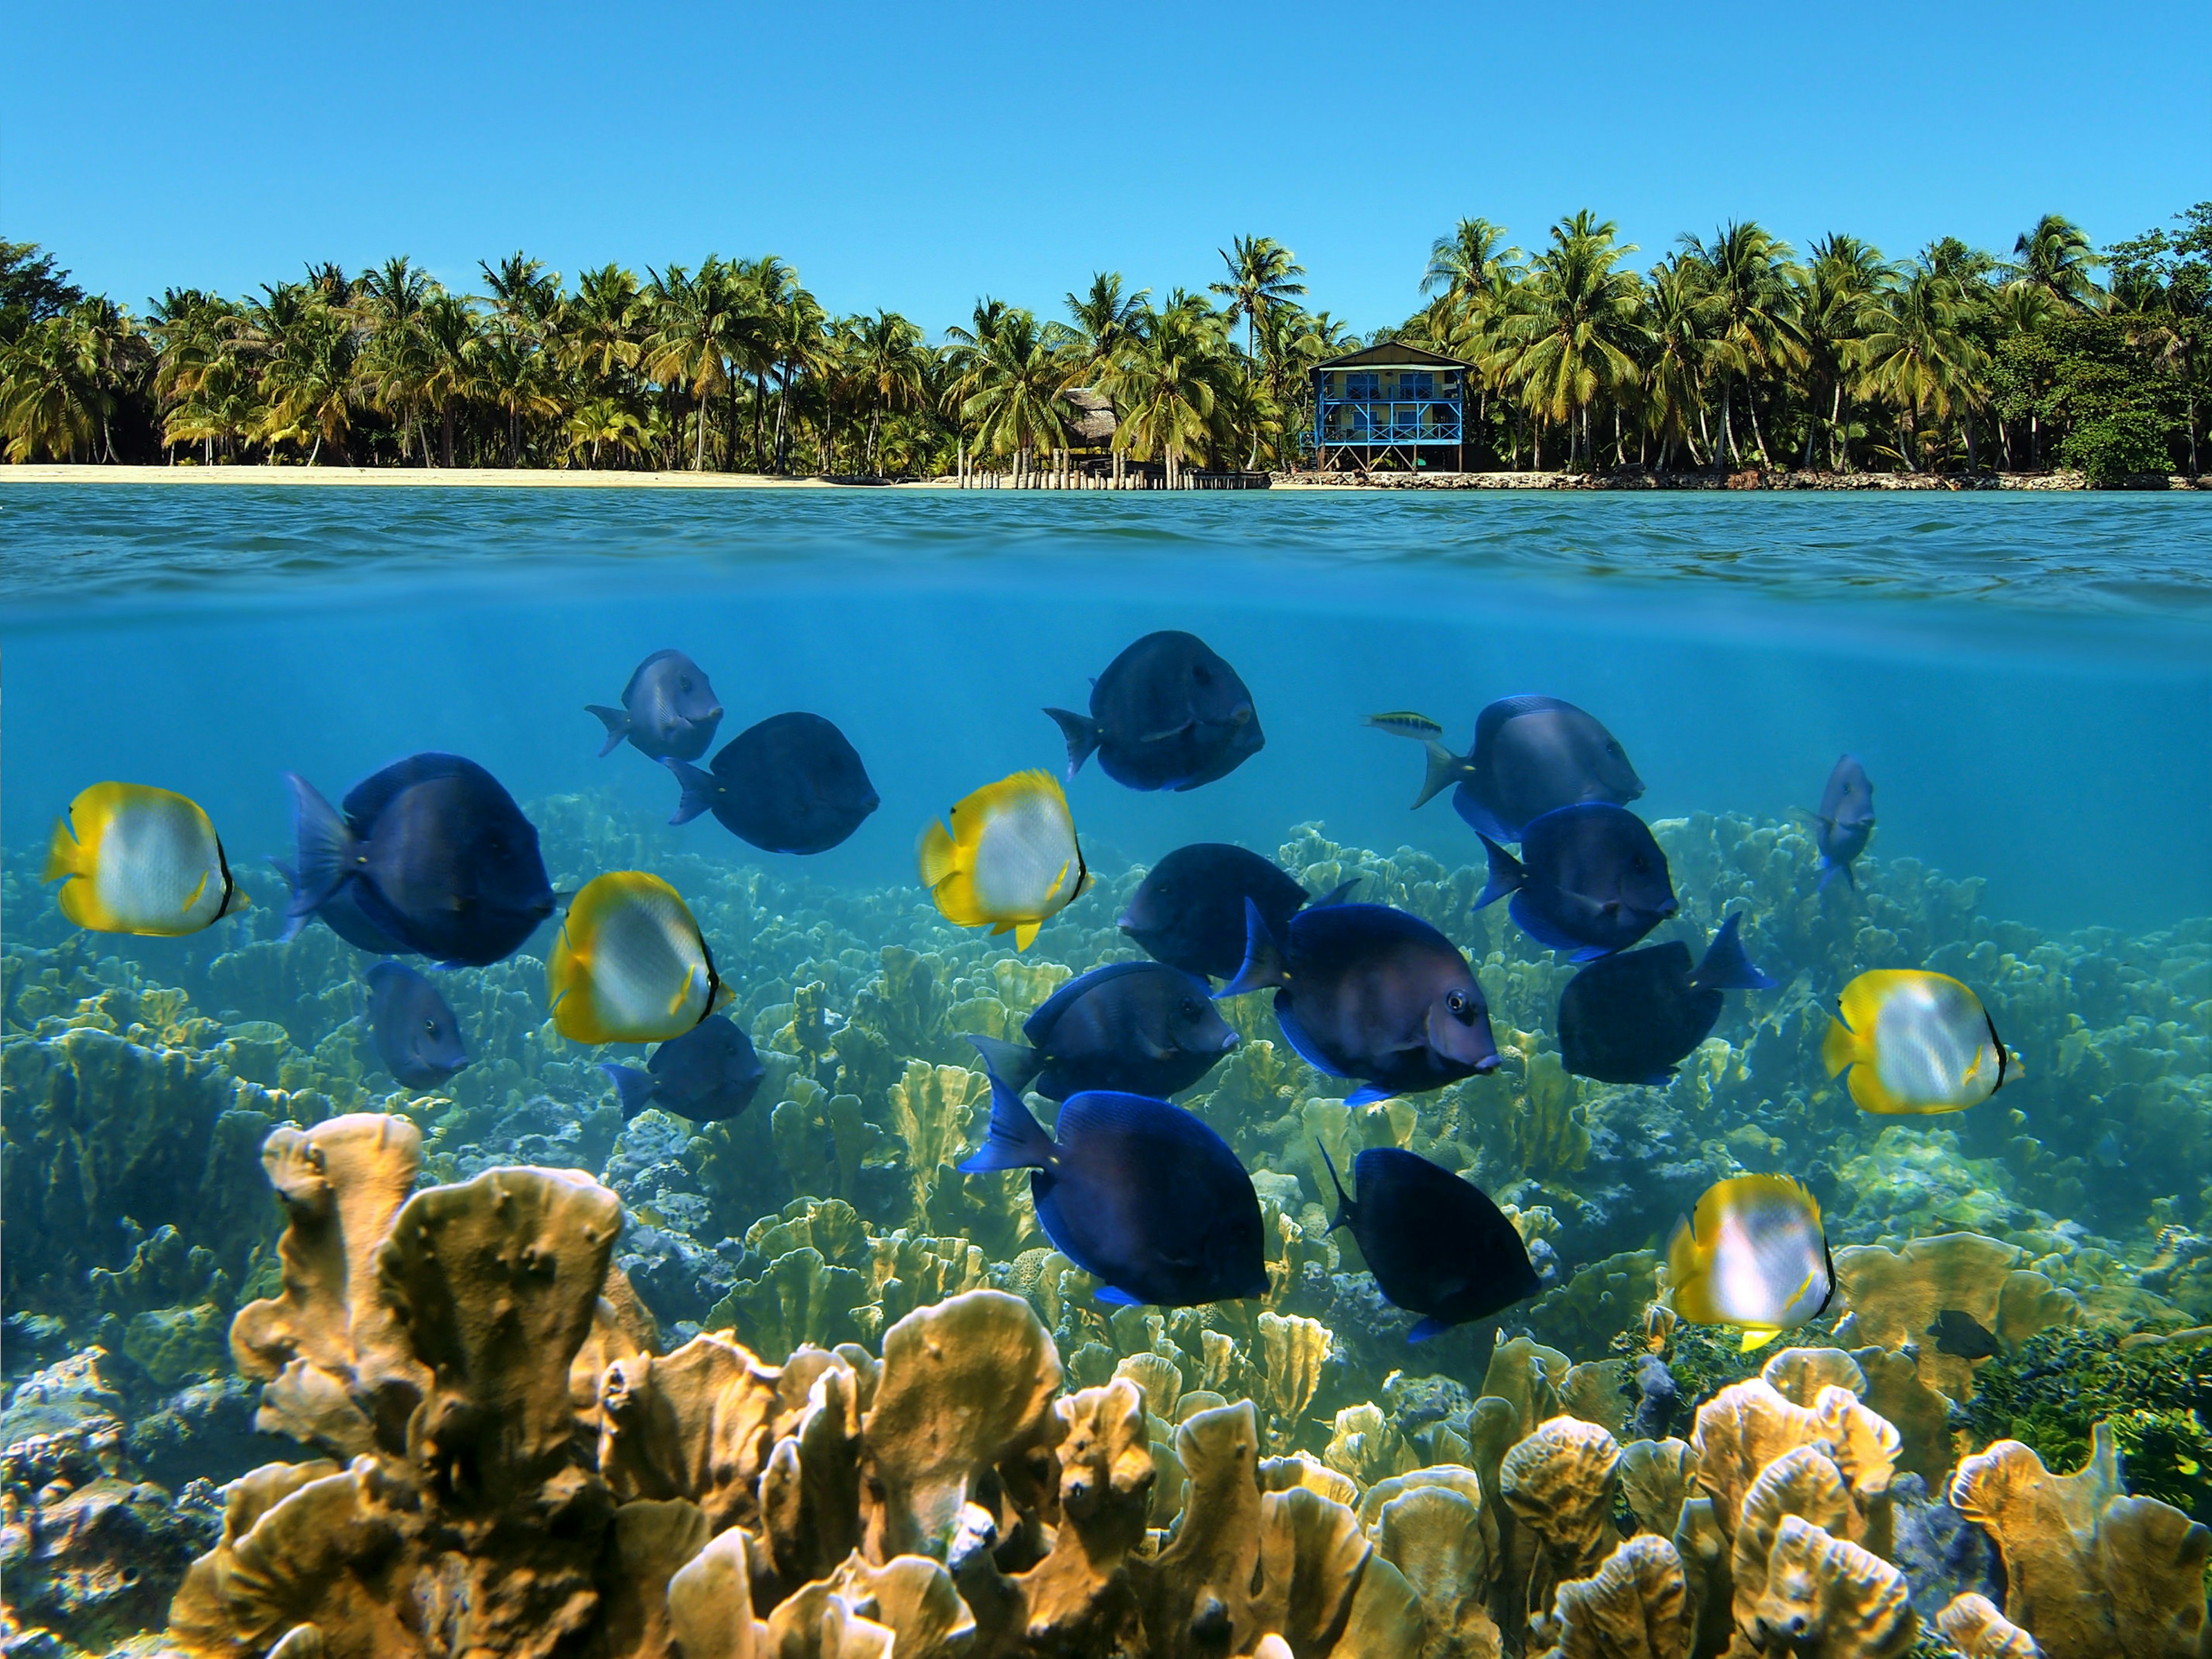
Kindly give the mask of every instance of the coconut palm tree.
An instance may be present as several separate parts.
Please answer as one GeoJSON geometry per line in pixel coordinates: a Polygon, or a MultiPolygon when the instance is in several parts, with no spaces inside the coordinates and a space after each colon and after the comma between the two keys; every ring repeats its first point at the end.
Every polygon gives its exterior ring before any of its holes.
{"type": "Polygon", "coordinates": [[[2062,215],[2046,214],[2015,240],[2014,272],[2018,278],[2048,293],[2063,306],[2075,310],[2100,310],[2107,297],[2091,274],[2106,262],[2096,254],[2084,232],[2062,215]]]}
{"type": "Polygon", "coordinates": [[[1231,327],[1241,316],[1247,326],[1246,356],[1253,356],[1260,318],[1277,305],[1291,302],[1307,293],[1305,286],[1296,279],[1306,274],[1291,252],[1269,237],[1234,237],[1231,250],[1218,250],[1230,274],[1227,282],[1212,283],[1209,291],[1230,300],[1225,322],[1231,327]]]}
{"type": "MultiPolygon", "coordinates": [[[[1126,293],[1121,272],[1094,273],[1090,289],[1081,296],[1071,291],[1064,296],[1071,322],[1046,324],[1047,337],[1069,363],[1071,385],[1087,383],[1097,379],[1141,325],[1149,289],[1126,293]]],[[[951,331],[957,338],[962,331],[951,331]]]]}
{"type": "Polygon", "coordinates": [[[854,371],[870,410],[864,465],[871,475],[878,472],[877,455],[884,414],[918,405],[926,389],[927,356],[921,330],[901,315],[880,310],[872,318],[856,319],[853,326],[854,371]]]}
{"type": "Polygon", "coordinates": [[[100,346],[93,330],[77,325],[74,307],[69,313],[45,318],[0,348],[0,434],[5,434],[9,460],[19,463],[45,455],[57,460],[74,460],[81,447],[90,454],[94,436],[114,410],[115,397],[102,382],[100,346]]]}
{"type": "Polygon", "coordinates": [[[482,343],[482,324],[475,309],[465,298],[441,291],[424,301],[416,320],[424,356],[421,385],[425,407],[437,410],[441,424],[441,464],[446,468],[453,467],[457,414],[466,403],[478,394],[482,381],[479,360],[482,343]]]}
{"type": "Polygon", "coordinates": [[[1925,418],[1947,419],[1963,399],[1975,395],[1972,378],[1982,362],[1981,352],[1966,327],[1966,311],[1956,283],[1921,264],[1912,270],[1875,313],[1853,352],[1868,389],[1897,410],[1899,421],[1899,453],[1909,471],[1920,471],[1921,422],[1925,418]]]}
{"type": "Polygon", "coordinates": [[[1228,368],[1227,319],[1198,297],[1176,289],[1164,307],[1150,313],[1113,371],[1109,390],[1121,414],[1115,443],[1142,459],[1161,458],[1170,489],[1178,483],[1185,457],[1204,449],[1214,434],[1228,368]]]}
{"type": "Polygon", "coordinates": [[[1722,388],[1721,431],[1730,459],[1740,459],[1733,423],[1733,392],[1737,381],[1743,383],[1747,417],[1762,463],[1771,464],[1756,402],[1759,379],[1773,376],[1803,361],[1804,345],[1790,246],[1752,222],[1725,223],[1710,242],[1686,234],[1680,241],[1687,267],[1696,271],[1716,310],[1716,330],[1712,359],[1722,388]]]}
{"type": "Polygon", "coordinates": [[[1644,347],[1642,370],[1643,410],[1648,428],[1660,441],[1659,468],[1668,467],[1677,442],[1683,446],[1694,466],[1707,464],[1698,446],[1705,431],[1705,395],[1716,309],[1704,287],[1701,273],[1686,267],[1680,255],[1669,255],[1652,269],[1642,293],[1644,347]]]}
{"type": "Polygon", "coordinates": [[[1010,308],[988,320],[987,332],[975,342],[964,379],[970,387],[960,405],[963,419],[974,424],[979,449],[1014,456],[1018,468],[1026,471],[1036,450],[1059,446],[1065,439],[1066,408],[1060,398],[1066,379],[1064,367],[1055,359],[1034,316],[1025,309],[1010,308]]]}
{"type": "Polygon", "coordinates": [[[1540,420],[1564,423],[1570,428],[1570,466],[1578,453],[1585,466],[1595,465],[1588,412],[1598,397],[1634,386],[1638,378],[1637,352],[1645,343],[1638,280],[1633,272],[1619,269],[1620,261],[1636,248],[1616,242],[1617,226],[1584,210],[1552,228],[1552,246],[1533,260],[1524,306],[1501,323],[1501,343],[1485,367],[1518,388],[1523,405],[1540,420]]]}
{"type": "Polygon", "coordinates": [[[1798,466],[1809,468],[1822,426],[1821,404],[1825,397],[1832,470],[1849,471],[1849,435],[1843,424],[1843,398],[1855,344],[1864,334],[1884,297],[1895,285],[1895,274],[1873,246],[1849,234],[1834,234],[1812,244],[1812,264],[1804,276],[1800,302],[1808,393],[1806,431],[1798,466]]]}
{"type": "Polygon", "coordinates": [[[713,395],[732,391],[738,363],[746,351],[754,319],[754,295],[750,285],[735,268],[711,253],[696,277],[686,277],[681,267],[671,267],[667,281],[655,276],[654,331],[646,343],[642,362],[646,373],[666,384],[688,383],[696,410],[694,471],[703,471],[708,410],[713,395]]]}
{"type": "Polygon", "coordinates": [[[268,409],[258,436],[271,446],[287,442],[307,446],[307,465],[315,465],[325,442],[338,454],[342,464],[351,464],[348,441],[361,385],[358,371],[363,331],[352,311],[353,288],[333,266],[311,270],[310,283],[264,288],[264,300],[248,307],[248,322],[261,362],[260,385],[268,409]]]}
{"type": "Polygon", "coordinates": [[[428,460],[428,443],[422,428],[428,405],[427,386],[432,358],[421,328],[422,309],[440,290],[434,281],[402,256],[363,274],[359,308],[368,334],[359,364],[374,405],[398,420],[404,460],[410,431],[420,442],[426,465],[428,460]]]}

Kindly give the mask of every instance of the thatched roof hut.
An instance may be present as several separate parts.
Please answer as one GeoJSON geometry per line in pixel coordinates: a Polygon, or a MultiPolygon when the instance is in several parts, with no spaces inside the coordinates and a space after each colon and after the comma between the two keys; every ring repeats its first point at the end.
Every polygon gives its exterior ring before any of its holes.
{"type": "Polygon", "coordinates": [[[1065,425],[1070,448],[1088,448],[1109,445],[1116,429],[1116,419],[1109,398],[1094,388],[1068,388],[1061,393],[1061,399],[1068,407],[1071,414],[1065,425]]]}

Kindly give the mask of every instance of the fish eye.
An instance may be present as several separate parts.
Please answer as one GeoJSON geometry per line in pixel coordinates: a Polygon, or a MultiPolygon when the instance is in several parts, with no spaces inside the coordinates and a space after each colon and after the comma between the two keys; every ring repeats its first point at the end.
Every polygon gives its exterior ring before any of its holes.
{"type": "Polygon", "coordinates": [[[688,692],[692,690],[692,683],[688,676],[680,678],[679,682],[679,690],[688,692]]]}
{"type": "Polygon", "coordinates": [[[431,1018],[426,1018],[423,1024],[425,1033],[433,1036],[436,1035],[437,1030],[437,1024],[435,1019],[431,1018]]]}
{"type": "Polygon", "coordinates": [[[1177,1012],[1181,1017],[1188,1019],[1195,1018],[1199,1012],[1198,1006],[1194,1000],[1186,997],[1180,1002],[1177,1012]]]}
{"type": "Polygon", "coordinates": [[[1464,991],[1454,990],[1447,994],[1446,1004],[1449,1011],[1455,1015],[1465,1015],[1468,1007],[1468,1000],[1464,991]]]}

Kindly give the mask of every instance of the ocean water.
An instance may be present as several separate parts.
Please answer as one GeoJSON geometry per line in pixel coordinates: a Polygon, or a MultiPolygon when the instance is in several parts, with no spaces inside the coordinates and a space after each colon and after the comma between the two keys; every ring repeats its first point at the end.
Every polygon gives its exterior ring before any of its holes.
{"type": "MultiPolygon", "coordinates": [[[[1264,1450],[1316,1459],[1358,1486],[1462,1453],[1499,1341],[1525,1334],[1580,1363],[1644,1354],[1656,1255],[1706,1185],[1749,1171],[1805,1180],[1838,1252],[1976,1232],[2068,1310],[2004,1338],[1981,1391],[1866,1291],[1793,1340],[1900,1349],[1954,1409],[1950,1463],[2008,1432],[2071,1468],[2093,1427],[2032,1390],[2053,1341],[2106,1380],[2136,1487],[2212,1520],[2191,1447],[2212,1442],[2212,1385],[2118,1370],[2124,1337],[2212,1322],[2212,523],[2197,499],[2125,496],[1095,495],[12,486],[0,489],[0,853],[4,853],[5,1305],[11,1513],[33,1516],[100,1478],[198,1495],[137,1518],[111,1553],[146,1567],[126,1588],[88,1589],[33,1524],[14,1559],[17,1621],[93,1652],[162,1626],[185,1561],[217,1545],[212,1486],[301,1449],[252,1425],[260,1381],[225,1340],[238,1310],[279,1293],[278,1208],[258,1158],[269,1127],[388,1112],[421,1135],[424,1186],[513,1164],[568,1167],[620,1199],[619,1263],[672,1349],[700,1330],[732,1330],[770,1365],[803,1342],[873,1347],[901,1312],[981,1285],[1024,1294],[1054,1334],[1072,1388],[1146,1350],[1174,1359],[1182,1389],[1261,1399],[1264,1450]],[[1317,892],[1345,878],[1437,925],[1474,963],[1505,1060],[1498,1074],[1370,1109],[1292,1054],[1261,996],[1225,1004],[1243,1047],[1180,1100],[1229,1140],[1268,1207],[1272,1316],[1313,1322],[1323,1355],[1302,1399],[1266,1368],[1255,1304],[1118,1316],[1044,1239],[1019,1178],[955,1174],[988,1115],[966,1035],[1006,1037],[1067,975],[1139,954],[1113,922],[1145,868],[1201,840],[1256,850],[1317,892]],[[473,1060],[447,1087],[410,1091],[380,1067],[361,1011],[367,957],[314,923],[285,944],[276,860],[293,855],[289,771],[332,799],[391,761],[426,750],[464,754],[493,772],[538,827],[556,888],[621,867],[663,874],[692,905],[769,1077],[744,1115],[718,1124],[620,1112],[598,1062],[639,1064],[646,1047],[570,1043],[546,1022],[548,927],[494,967],[435,970],[473,1060]],[[1777,991],[1730,994],[1714,1035],[1662,1089],[1591,1084],[1559,1071],[1557,1000],[1573,968],[1472,897],[1484,849],[1444,798],[1413,811],[1421,750],[1362,723],[1377,710],[1423,710],[1463,750],[1485,703],[1524,691],[1561,696],[1598,715],[1632,757],[1683,908],[1645,941],[1703,945],[1729,909],[1777,991]],[[1227,777],[1187,793],[1136,793],[1087,764],[1066,789],[1096,889],[1050,921],[1030,949],[945,921],[915,874],[921,831],[974,788],[1066,757],[1046,705],[1073,707],[1124,645],[1162,628],[1197,633],[1248,683],[1267,744],[1227,777]],[[705,668],[726,710],[715,745],[787,709],[832,720],[862,756],[881,804],[843,845],[810,858],[757,851],[708,817],[673,827],[671,777],[629,747],[599,759],[597,720],[641,657],[672,645],[705,668]],[[1417,1151],[1508,1204],[1545,1285],[1539,1300],[1416,1347],[1329,1215],[1310,1143],[1417,1151]],[[182,791],[210,813],[253,908],[183,940],[77,933],[38,878],[52,823],[81,788],[109,778],[182,791]],[[1938,967],[1972,985],[2022,1065],[1999,1095],[1957,1115],[1880,1119],[1857,1109],[1818,1064],[1827,1010],[1856,971],[1938,967]],[[1820,890],[1802,817],[1844,750],[1874,779],[1878,825],[1856,888],[1820,890]],[[69,1462],[113,1424],[121,1454],[69,1462]]],[[[1761,1363],[1680,1327],[1656,1346],[1680,1389],[1671,1420],[1613,1371],[1613,1432],[1690,1434],[1698,1401],[1761,1363]]],[[[1978,1582],[1956,1561],[1912,1583],[1924,1615],[1978,1582]]],[[[1929,1292],[1996,1328],[1997,1291],[1977,1279],[1929,1292]]]]}

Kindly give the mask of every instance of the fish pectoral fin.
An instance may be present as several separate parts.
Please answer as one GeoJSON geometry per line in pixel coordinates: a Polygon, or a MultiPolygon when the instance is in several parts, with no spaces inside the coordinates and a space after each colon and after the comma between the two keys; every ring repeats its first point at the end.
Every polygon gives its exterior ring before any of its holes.
{"type": "Polygon", "coordinates": [[[1093,1296],[1097,1301],[1116,1306],[1139,1307],[1146,1305],[1142,1300],[1131,1293],[1112,1285],[1102,1285],[1094,1290],[1093,1296]]]}
{"type": "MultiPolygon", "coordinates": [[[[207,872],[204,872],[190,895],[185,897],[180,908],[184,912],[189,912],[197,905],[206,891],[209,879],[207,872]]],[[[1970,1070],[1967,1074],[1970,1079],[1973,1073],[1970,1070]]]]}
{"type": "Polygon", "coordinates": [[[1137,740],[1141,743],[1162,742],[1184,734],[1193,730],[1198,723],[1194,718],[1186,718],[1181,724],[1141,735],[1137,740]]]}
{"type": "Polygon", "coordinates": [[[1748,1353],[1773,1341],[1783,1333],[1780,1328],[1760,1327],[1745,1327],[1742,1331],[1740,1352],[1748,1353]]]}

